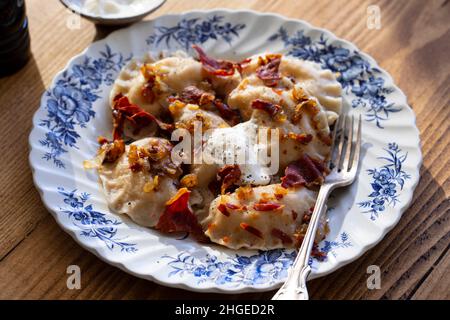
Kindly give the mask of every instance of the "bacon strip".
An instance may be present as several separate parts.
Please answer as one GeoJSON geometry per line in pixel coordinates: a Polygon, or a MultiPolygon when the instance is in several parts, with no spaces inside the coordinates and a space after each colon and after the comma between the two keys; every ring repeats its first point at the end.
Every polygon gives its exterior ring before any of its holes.
{"type": "Polygon", "coordinates": [[[128,97],[118,94],[114,99],[113,111],[114,121],[114,127],[113,134],[114,140],[122,138],[123,134],[123,128],[125,120],[129,120],[134,127],[138,130],[141,128],[146,126],[153,122],[157,124],[160,129],[164,130],[169,131],[173,129],[173,125],[165,123],[161,121],[151,114],[145,111],[137,105],[130,103],[128,97]]]}
{"type": "Polygon", "coordinates": [[[303,185],[310,186],[314,184],[319,184],[323,183],[324,178],[325,166],[318,161],[311,158],[305,154],[302,158],[288,165],[285,170],[285,176],[281,178],[281,186],[285,188],[302,186],[303,185]]]}
{"type": "Polygon", "coordinates": [[[167,202],[165,211],[161,216],[155,228],[165,233],[180,232],[187,232],[191,233],[199,240],[206,240],[201,227],[196,217],[190,208],[188,202],[189,202],[190,192],[185,188],[181,188],[177,194],[167,202]]]}
{"type": "Polygon", "coordinates": [[[268,62],[260,66],[256,71],[257,76],[263,81],[265,85],[271,87],[276,86],[278,82],[281,78],[281,74],[279,72],[279,68],[281,61],[281,55],[267,55],[266,58],[268,62]]]}
{"type": "Polygon", "coordinates": [[[178,98],[178,100],[183,101],[181,102],[199,105],[203,105],[210,102],[214,100],[215,96],[202,90],[194,86],[189,86],[183,89],[183,90],[178,98]]]}
{"type": "Polygon", "coordinates": [[[263,237],[262,232],[256,228],[251,226],[247,224],[242,222],[241,224],[240,222],[240,227],[244,230],[262,239],[263,237]]]}
{"type": "Polygon", "coordinates": [[[284,205],[276,203],[270,202],[267,202],[263,203],[255,203],[253,206],[253,208],[257,211],[271,211],[283,209],[284,205]]]}
{"type": "Polygon", "coordinates": [[[252,60],[251,58],[247,58],[241,61],[236,64],[239,71],[239,72],[243,72],[241,71],[248,66],[248,65],[252,60]]]}
{"type": "Polygon", "coordinates": [[[179,96],[169,97],[167,101],[172,102],[176,100],[186,103],[193,104],[201,106],[206,104],[211,103],[216,107],[220,114],[222,118],[228,121],[233,125],[234,125],[240,122],[240,115],[238,110],[232,109],[220,99],[216,99],[214,95],[206,92],[194,86],[188,86],[183,90],[179,96]]]}
{"type": "Polygon", "coordinates": [[[225,205],[226,204],[220,203],[222,204],[219,204],[217,208],[218,208],[219,211],[227,217],[231,216],[230,215],[230,214],[227,209],[225,205]]]}
{"type": "Polygon", "coordinates": [[[123,140],[121,139],[117,139],[110,143],[106,142],[106,145],[104,142],[105,148],[105,155],[104,162],[111,163],[115,162],[125,151],[125,144],[123,140]]]}
{"type": "Polygon", "coordinates": [[[221,168],[217,174],[218,179],[221,183],[221,189],[220,187],[221,194],[224,194],[228,188],[235,184],[235,183],[239,181],[241,175],[241,171],[238,165],[225,165],[225,166],[221,168]]]}
{"type": "Polygon", "coordinates": [[[303,133],[299,134],[293,133],[289,133],[288,136],[290,138],[296,141],[297,141],[302,144],[306,144],[305,145],[312,141],[313,137],[311,134],[307,134],[303,133]]]}
{"type": "Polygon", "coordinates": [[[222,117],[223,118],[228,121],[233,125],[237,124],[237,123],[241,122],[241,119],[239,111],[237,110],[232,109],[226,104],[220,100],[216,98],[213,102],[214,105],[217,109],[222,117]]]}
{"type": "Polygon", "coordinates": [[[282,109],[281,106],[259,99],[256,99],[252,101],[251,107],[254,109],[262,110],[269,114],[272,118],[273,117],[282,109]]]}
{"type": "Polygon", "coordinates": [[[322,261],[326,258],[327,254],[326,252],[320,250],[317,244],[315,242],[311,251],[311,256],[315,258],[320,261],[322,261]]]}
{"type": "Polygon", "coordinates": [[[234,74],[235,70],[235,65],[233,62],[225,60],[217,60],[207,56],[205,52],[197,45],[192,45],[193,49],[198,53],[200,62],[201,62],[204,69],[209,73],[214,75],[225,76],[230,76],[234,74]]]}
{"type": "Polygon", "coordinates": [[[298,214],[296,211],[292,210],[291,213],[292,213],[292,217],[294,221],[297,220],[298,214]]]}
{"type": "Polygon", "coordinates": [[[293,241],[291,237],[279,229],[275,228],[273,228],[271,232],[271,235],[281,240],[284,245],[291,244],[292,244],[293,241]]]}

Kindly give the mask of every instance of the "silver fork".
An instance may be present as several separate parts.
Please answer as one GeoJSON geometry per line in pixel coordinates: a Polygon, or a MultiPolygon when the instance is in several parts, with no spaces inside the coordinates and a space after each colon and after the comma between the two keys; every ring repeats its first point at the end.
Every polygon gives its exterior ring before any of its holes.
{"type": "Polygon", "coordinates": [[[322,213],[329,195],[334,189],[349,185],[354,181],[357,173],[360,156],[361,142],[361,117],[360,115],[355,139],[354,130],[354,119],[352,116],[351,121],[346,117],[340,117],[334,129],[332,147],[332,155],[328,164],[330,171],[319,191],[318,197],[303,241],[297,256],[290,270],[286,281],[273,297],[272,300],[309,300],[306,284],[307,278],[311,271],[311,268],[309,264],[310,256],[320,219],[322,213]]]}

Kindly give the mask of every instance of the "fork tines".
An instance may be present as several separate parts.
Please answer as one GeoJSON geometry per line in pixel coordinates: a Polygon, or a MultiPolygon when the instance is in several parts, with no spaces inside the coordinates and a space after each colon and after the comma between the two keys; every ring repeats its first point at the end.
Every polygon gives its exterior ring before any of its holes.
{"type": "Polygon", "coordinates": [[[360,114],[355,135],[355,131],[354,116],[349,117],[342,114],[336,122],[333,132],[332,153],[330,164],[330,169],[336,169],[337,172],[345,172],[356,171],[356,168],[359,161],[361,142],[361,124],[362,122],[360,114]]]}

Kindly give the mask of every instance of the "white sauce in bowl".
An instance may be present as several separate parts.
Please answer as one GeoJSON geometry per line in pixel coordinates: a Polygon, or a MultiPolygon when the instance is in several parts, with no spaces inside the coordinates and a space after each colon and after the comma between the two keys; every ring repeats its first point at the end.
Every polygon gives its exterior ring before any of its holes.
{"type": "Polygon", "coordinates": [[[107,18],[112,18],[120,16],[130,16],[137,15],[144,12],[150,8],[150,7],[158,5],[159,0],[85,0],[81,8],[82,12],[91,16],[99,16],[107,18]]]}

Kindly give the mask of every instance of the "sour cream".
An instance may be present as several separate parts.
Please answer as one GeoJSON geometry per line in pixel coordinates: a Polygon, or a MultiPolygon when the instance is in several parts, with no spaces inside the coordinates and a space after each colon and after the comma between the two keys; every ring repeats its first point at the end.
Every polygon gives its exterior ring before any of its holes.
{"type": "Polygon", "coordinates": [[[277,172],[278,167],[274,169],[259,157],[259,153],[267,155],[271,153],[270,146],[268,143],[257,143],[258,126],[251,121],[248,121],[229,128],[221,128],[213,130],[211,135],[207,139],[205,143],[203,156],[208,158],[207,162],[212,162],[218,164],[238,164],[241,171],[241,180],[243,184],[261,185],[265,185],[269,184],[271,180],[271,176],[277,172]]]}
{"type": "Polygon", "coordinates": [[[157,0],[85,0],[82,7],[82,11],[90,15],[100,16],[105,17],[130,16],[139,14],[146,11],[149,7],[158,5],[157,4],[161,1],[157,0]]]}

